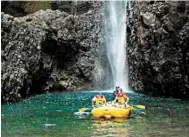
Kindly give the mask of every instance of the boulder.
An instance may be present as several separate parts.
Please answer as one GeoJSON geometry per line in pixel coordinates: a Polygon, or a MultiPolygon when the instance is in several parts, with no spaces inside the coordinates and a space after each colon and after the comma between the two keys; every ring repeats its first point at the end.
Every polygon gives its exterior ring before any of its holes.
{"type": "Polygon", "coordinates": [[[30,95],[35,94],[54,91],[54,90],[65,91],[75,91],[88,88],[88,89],[92,88],[92,83],[93,71],[97,54],[96,49],[97,48],[91,45],[98,45],[98,38],[99,40],[101,26],[99,24],[102,20],[102,16],[98,13],[101,8],[101,2],[91,2],[91,7],[92,13],[88,10],[80,15],[74,15],[58,10],[53,10],[49,9],[45,10],[40,10],[26,16],[20,17],[15,17],[1,12],[1,19],[2,50],[1,54],[2,60],[2,70],[1,74],[2,90],[2,102],[15,102],[30,95]]]}

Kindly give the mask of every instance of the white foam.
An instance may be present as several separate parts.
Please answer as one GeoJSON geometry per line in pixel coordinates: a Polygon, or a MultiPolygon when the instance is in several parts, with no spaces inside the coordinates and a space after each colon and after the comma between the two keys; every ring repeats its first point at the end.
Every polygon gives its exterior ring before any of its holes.
{"type": "MultiPolygon", "coordinates": [[[[101,91],[103,90],[95,91],[89,91],[91,92],[98,93],[102,93],[100,92],[105,93],[114,93],[112,92],[116,89],[108,89],[110,90],[105,90],[101,91]]],[[[129,90],[123,90],[124,93],[133,93],[133,91],[129,90]]]]}
{"type": "Polygon", "coordinates": [[[91,113],[89,112],[74,112],[74,115],[89,115],[91,113]]]}
{"type": "Polygon", "coordinates": [[[45,127],[54,126],[56,126],[56,124],[45,124],[45,127]]]}
{"type": "Polygon", "coordinates": [[[58,112],[62,112],[62,110],[55,110],[58,112]]]}

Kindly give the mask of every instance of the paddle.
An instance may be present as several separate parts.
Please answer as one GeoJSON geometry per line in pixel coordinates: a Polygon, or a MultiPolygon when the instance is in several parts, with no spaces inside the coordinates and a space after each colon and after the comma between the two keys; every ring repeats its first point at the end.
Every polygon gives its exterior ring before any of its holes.
{"type": "Polygon", "coordinates": [[[135,107],[140,109],[144,109],[142,110],[146,109],[146,107],[142,105],[132,105],[135,107]]]}
{"type": "MultiPolygon", "coordinates": [[[[90,111],[93,109],[91,108],[82,108],[78,110],[80,111],[78,112],[83,112],[90,111]]],[[[146,109],[146,107],[142,105],[134,105],[132,106],[139,109],[144,109],[142,110],[146,109]]]]}
{"type": "Polygon", "coordinates": [[[77,116],[82,115],[89,115],[91,113],[89,112],[74,112],[74,115],[79,115],[77,116]]]}
{"type": "Polygon", "coordinates": [[[78,110],[80,111],[78,112],[84,112],[88,110],[89,110],[89,111],[93,109],[91,108],[82,108],[78,110]]]}

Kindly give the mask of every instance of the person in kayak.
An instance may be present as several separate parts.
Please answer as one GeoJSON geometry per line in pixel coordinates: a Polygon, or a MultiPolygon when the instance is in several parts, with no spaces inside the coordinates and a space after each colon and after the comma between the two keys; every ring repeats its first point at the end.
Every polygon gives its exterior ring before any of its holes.
{"type": "Polygon", "coordinates": [[[116,87],[113,93],[113,101],[116,97],[116,93],[117,94],[120,88],[121,87],[117,86],[116,87]]]}
{"type": "Polygon", "coordinates": [[[117,102],[120,107],[127,107],[128,105],[127,104],[129,100],[129,97],[125,94],[123,92],[121,88],[116,95],[115,99],[113,101],[114,104],[117,102]]]}
{"type": "Polygon", "coordinates": [[[104,104],[106,104],[106,100],[104,96],[102,95],[95,95],[92,100],[92,107],[96,107],[100,106],[104,104]]]}

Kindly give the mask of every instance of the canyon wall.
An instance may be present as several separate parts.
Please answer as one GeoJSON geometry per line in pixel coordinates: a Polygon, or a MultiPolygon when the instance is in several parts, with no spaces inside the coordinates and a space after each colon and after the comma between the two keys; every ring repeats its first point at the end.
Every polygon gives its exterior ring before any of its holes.
{"type": "Polygon", "coordinates": [[[129,80],[131,88],[135,91],[150,94],[156,94],[168,96],[179,97],[183,98],[185,97],[189,97],[189,2],[173,1],[159,2],[161,1],[131,1],[131,7],[128,11],[127,26],[127,39],[128,45],[127,50],[128,54],[129,76],[129,80]]]}
{"type": "MultiPolygon", "coordinates": [[[[95,67],[98,46],[101,29],[101,2],[87,2],[88,6],[85,10],[77,11],[81,14],[73,14],[64,11],[64,6],[62,10],[53,10],[49,9],[43,10],[38,10],[33,13],[21,16],[15,16],[1,12],[1,24],[2,22],[1,31],[2,40],[1,38],[1,76],[2,102],[15,102],[20,99],[29,96],[29,95],[57,90],[62,91],[75,91],[87,89],[91,89],[93,85],[92,84],[93,74],[95,67]]],[[[81,6],[82,2],[74,6],[81,6]]]]}

